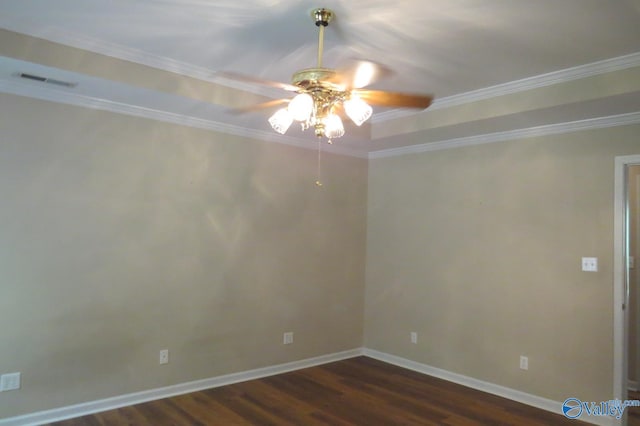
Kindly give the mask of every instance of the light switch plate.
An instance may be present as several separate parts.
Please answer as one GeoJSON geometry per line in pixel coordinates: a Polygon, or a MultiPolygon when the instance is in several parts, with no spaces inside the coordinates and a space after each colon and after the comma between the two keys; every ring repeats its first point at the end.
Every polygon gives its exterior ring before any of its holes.
{"type": "Polygon", "coordinates": [[[159,364],[163,365],[164,364],[168,364],[169,362],[169,350],[167,349],[161,349],[159,353],[159,364]]]}
{"type": "Polygon", "coordinates": [[[21,385],[21,372],[12,373],[6,374],[0,376],[0,391],[7,391],[20,389],[21,385]]]}
{"type": "Polygon", "coordinates": [[[598,270],[598,259],[594,257],[583,257],[582,260],[582,271],[593,272],[597,272],[598,270]]]}

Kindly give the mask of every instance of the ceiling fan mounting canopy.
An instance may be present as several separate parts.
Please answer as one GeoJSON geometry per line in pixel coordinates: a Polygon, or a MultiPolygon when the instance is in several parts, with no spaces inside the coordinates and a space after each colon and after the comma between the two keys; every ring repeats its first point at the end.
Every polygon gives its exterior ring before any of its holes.
{"type": "Polygon", "coordinates": [[[321,25],[325,27],[330,23],[334,16],[334,14],[331,10],[324,8],[319,8],[311,10],[311,17],[314,19],[316,27],[321,25]]]}

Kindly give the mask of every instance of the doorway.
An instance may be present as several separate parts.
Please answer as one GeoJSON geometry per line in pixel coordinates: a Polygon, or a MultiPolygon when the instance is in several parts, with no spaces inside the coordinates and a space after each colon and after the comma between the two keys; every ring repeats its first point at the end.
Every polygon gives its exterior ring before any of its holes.
{"type": "Polygon", "coordinates": [[[629,301],[629,315],[627,348],[628,370],[628,389],[637,392],[640,381],[640,329],[639,325],[640,317],[640,308],[639,277],[636,261],[638,257],[640,214],[640,165],[629,165],[627,175],[627,204],[628,218],[627,223],[628,245],[628,260],[627,269],[629,301]]]}
{"type": "MultiPolygon", "coordinates": [[[[629,165],[627,173],[627,226],[628,252],[627,273],[629,300],[627,354],[628,369],[627,386],[628,390],[627,399],[640,399],[639,389],[640,379],[640,275],[637,263],[640,245],[640,165],[629,165]]],[[[628,410],[628,426],[640,426],[640,408],[630,408],[628,410]]]]}
{"type": "MultiPolygon", "coordinates": [[[[628,385],[637,385],[638,380],[629,383],[629,377],[636,377],[640,369],[638,347],[638,335],[640,331],[635,325],[639,322],[638,307],[640,301],[637,297],[639,293],[636,268],[630,269],[630,256],[636,259],[637,239],[632,244],[631,231],[637,231],[637,212],[634,219],[630,214],[638,210],[630,208],[633,201],[638,205],[638,201],[635,195],[639,192],[636,184],[640,175],[636,175],[640,161],[640,155],[616,157],[615,164],[614,215],[614,304],[614,380],[613,387],[615,399],[623,400],[627,399],[628,385]],[[630,327],[630,318],[634,320],[634,327],[630,327]],[[634,314],[630,312],[632,307],[629,303],[633,303],[634,314]],[[635,282],[630,282],[633,275],[635,282]],[[632,223],[635,218],[636,222],[632,223]]],[[[626,424],[626,417],[616,424],[626,424]]]]}

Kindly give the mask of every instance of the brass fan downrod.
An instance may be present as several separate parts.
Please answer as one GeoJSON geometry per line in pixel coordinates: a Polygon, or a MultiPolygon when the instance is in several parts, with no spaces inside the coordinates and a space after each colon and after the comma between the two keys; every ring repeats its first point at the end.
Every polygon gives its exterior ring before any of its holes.
{"type": "Polygon", "coordinates": [[[323,41],[324,35],[324,29],[330,23],[334,16],[333,12],[331,10],[324,8],[320,8],[312,10],[311,15],[315,22],[315,25],[319,28],[318,51],[318,63],[317,67],[322,68],[323,41]]]}
{"type": "Polygon", "coordinates": [[[291,84],[307,90],[321,82],[329,81],[336,73],[334,69],[323,68],[322,63],[323,50],[324,30],[334,18],[334,12],[325,8],[319,8],[311,11],[311,16],[319,30],[317,63],[317,67],[300,70],[293,74],[291,84]]]}

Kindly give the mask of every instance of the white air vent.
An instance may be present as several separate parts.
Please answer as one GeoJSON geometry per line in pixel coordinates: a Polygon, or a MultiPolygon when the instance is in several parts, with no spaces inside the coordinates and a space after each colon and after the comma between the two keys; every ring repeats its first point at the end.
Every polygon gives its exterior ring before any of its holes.
{"type": "Polygon", "coordinates": [[[52,84],[69,88],[75,87],[78,83],[64,81],[50,78],[36,75],[27,73],[16,73],[15,76],[26,79],[46,83],[52,84]]]}

